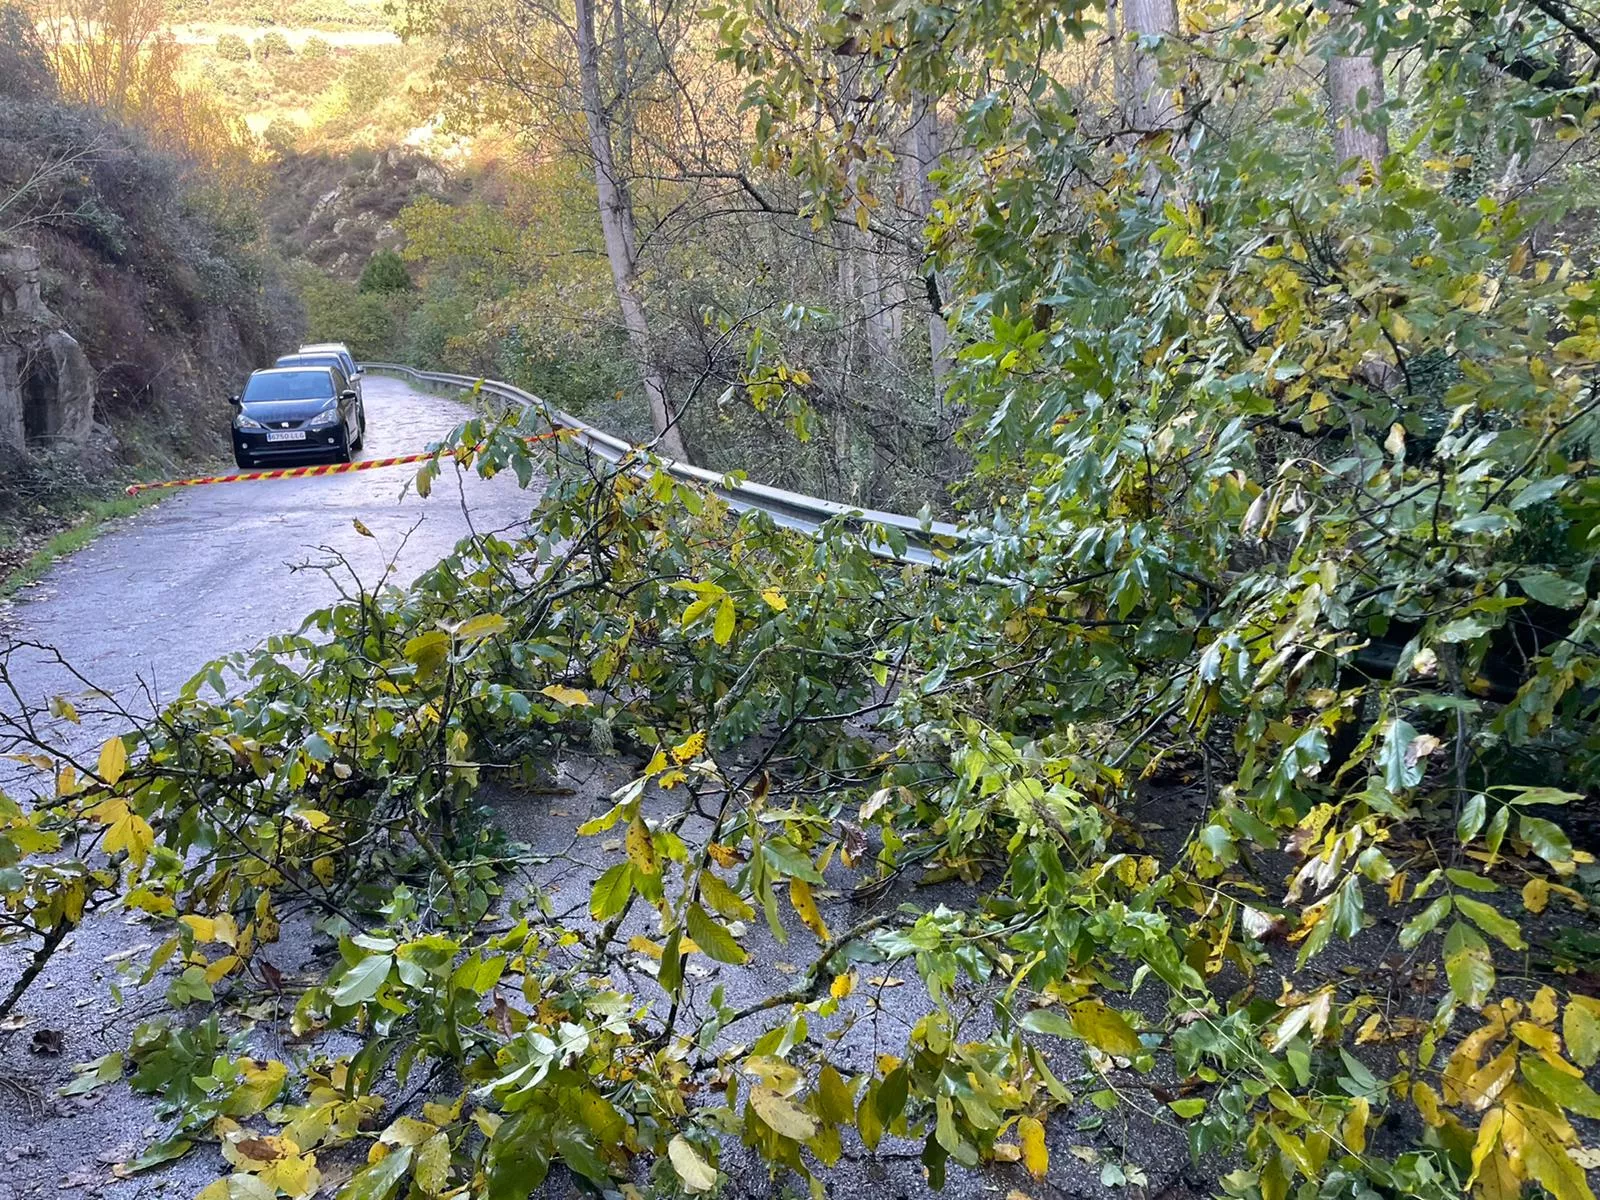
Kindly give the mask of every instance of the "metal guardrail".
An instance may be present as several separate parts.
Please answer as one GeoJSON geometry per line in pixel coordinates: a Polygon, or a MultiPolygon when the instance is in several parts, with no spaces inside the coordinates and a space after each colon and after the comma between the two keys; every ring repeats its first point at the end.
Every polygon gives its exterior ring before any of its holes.
{"type": "MultiPolygon", "coordinates": [[[[906,551],[898,553],[880,536],[873,538],[873,551],[887,558],[933,566],[943,562],[947,551],[965,544],[968,537],[956,526],[947,522],[924,522],[915,517],[858,507],[756,483],[730,481],[715,472],[662,457],[661,465],[676,477],[697,484],[718,495],[736,512],[761,511],[782,526],[815,535],[826,522],[841,520],[869,535],[874,527],[897,530],[905,537],[906,551]]],[[[538,397],[508,383],[471,376],[421,370],[399,363],[365,362],[364,369],[402,375],[423,382],[486,392],[523,407],[535,408],[553,427],[574,430],[574,441],[589,453],[616,464],[637,449],[634,445],[551,406],[538,397]]]]}

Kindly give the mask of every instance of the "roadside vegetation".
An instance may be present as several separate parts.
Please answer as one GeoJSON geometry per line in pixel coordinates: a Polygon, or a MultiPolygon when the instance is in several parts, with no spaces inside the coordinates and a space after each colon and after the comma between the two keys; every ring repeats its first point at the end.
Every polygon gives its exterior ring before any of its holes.
{"type": "Polygon", "coordinates": [[[126,1046],[81,1066],[70,1092],[129,1087],[153,1099],[166,1125],[128,1172],[199,1153],[227,1165],[202,1199],[302,1197],[523,1197],[549,1180],[608,1195],[739,1195],[758,1166],[819,1197],[847,1164],[911,1155],[928,1190],[969,1169],[1018,1197],[1180,1186],[1179,1144],[1211,1194],[1249,1200],[1592,1198],[1600,1156],[1597,768],[1599,327],[1592,254],[1600,26],[1562,0],[1431,5],[981,4],[559,8],[476,0],[407,7],[408,32],[432,38],[449,121],[492,130],[516,157],[489,197],[409,206],[402,252],[355,273],[341,297],[495,373],[627,407],[653,448],[910,511],[952,509],[966,530],[930,570],[893,560],[903,536],[842,517],[812,539],[735,512],[640,452],[619,469],[528,448],[537,422],[468,421],[413,486],[445,497],[453,470],[549,478],[524,526],[471,538],[410,586],[344,576],[345,599],[256,651],[211,666],[151,720],[106,697],[51,702],[55,721],[95,728],[91,745],[0,707],[5,746],[37,771],[36,795],[0,804],[0,925],[20,973],[2,1020],[73,929],[99,912],[141,913],[160,940],[127,971],[166,996],[126,1046]],[[556,762],[576,752],[617,759],[622,786],[538,854],[496,830],[493,795],[544,796],[556,762]],[[770,938],[796,961],[781,980],[751,953],[770,938]]]}
{"type": "MultiPolygon", "coordinates": [[[[49,317],[81,345],[93,370],[94,429],[80,445],[41,436],[0,448],[0,524],[9,545],[0,558],[7,575],[56,532],[103,508],[130,481],[219,457],[225,447],[225,421],[219,420],[229,383],[295,335],[301,308],[264,236],[248,160],[226,116],[174,82],[163,48],[129,49],[130,38],[77,43],[65,59],[16,7],[0,9],[0,248],[29,247],[39,252],[39,293],[49,317]]],[[[0,354],[26,347],[38,314],[0,313],[0,354]]]]}

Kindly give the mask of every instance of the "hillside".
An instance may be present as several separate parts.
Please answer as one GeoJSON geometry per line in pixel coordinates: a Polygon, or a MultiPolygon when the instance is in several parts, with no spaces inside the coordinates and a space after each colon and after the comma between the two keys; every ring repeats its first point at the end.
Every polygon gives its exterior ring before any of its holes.
{"type": "Polygon", "coordinates": [[[0,267],[10,300],[0,333],[0,368],[9,363],[10,386],[25,412],[0,454],[0,525],[18,535],[54,526],[126,474],[156,471],[217,456],[225,443],[225,397],[234,381],[296,335],[303,320],[298,301],[267,247],[248,180],[223,181],[154,146],[140,131],[59,98],[35,47],[15,20],[0,20],[0,267]]]}

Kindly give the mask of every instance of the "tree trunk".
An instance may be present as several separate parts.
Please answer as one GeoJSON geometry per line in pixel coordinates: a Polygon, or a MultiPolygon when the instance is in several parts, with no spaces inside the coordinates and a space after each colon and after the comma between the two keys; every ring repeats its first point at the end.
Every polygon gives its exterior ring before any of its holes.
{"type": "Polygon", "coordinates": [[[601,95],[601,61],[595,33],[594,0],[576,0],[576,38],[582,102],[591,153],[594,159],[602,233],[624,323],[645,391],[659,450],[667,456],[687,462],[688,456],[669,404],[662,376],[654,361],[647,317],[637,284],[637,238],[633,212],[624,181],[617,172],[608,117],[601,95]]]}
{"type": "Polygon", "coordinates": [[[1329,32],[1335,38],[1327,69],[1332,137],[1336,158],[1342,167],[1349,164],[1342,174],[1345,179],[1356,179],[1369,169],[1375,173],[1388,153],[1387,133],[1382,123],[1383,83],[1381,70],[1370,55],[1353,55],[1342,53],[1360,35],[1350,15],[1337,13],[1330,18],[1329,32]]]}
{"type": "Polygon", "coordinates": [[[1146,137],[1171,129],[1176,123],[1179,107],[1174,90],[1161,84],[1156,56],[1137,42],[1142,38],[1175,36],[1178,29],[1178,14],[1175,0],[1121,0],[1125,38],[1132,43],[1127,49],[1129,73],[1127,122],[1134,131],[1146,137]]]}
{"type": "MultiPolygon", "coordinates": [[[[937,108],[933,98],[918,93],[913,100],[912,121],[907,133],[905,154],[908,170],[906,189],[913,211],[925,225],[932,213],[938,190],[930,178],[931,172],[937,168],[941,155],[937,108]]],[[[930,259],[923,264],[929,300],[927,322],[932,376],[936,398],[942,402],[946,380],[950,367],[948,326],[942,310],[944,287],[930,259]]]]}

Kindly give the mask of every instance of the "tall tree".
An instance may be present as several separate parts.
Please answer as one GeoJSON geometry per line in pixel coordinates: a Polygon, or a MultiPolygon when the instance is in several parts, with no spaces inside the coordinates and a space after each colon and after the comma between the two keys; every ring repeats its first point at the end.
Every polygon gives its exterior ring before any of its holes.
{"type": "Polygon", "coordinates": [[[1388,153],[1387,133],[1382,121],[1381,107],[1384,99],[1382,71],[1373,54],[1360,51],[1361,28],[1354,13],[1343,4],[1335,6],[1329,21],[1330,44],[1327,71],[1332,137],[1336,160],[1345,167],[1347,176],[1359,176],[1366,169],[1376,170],[1388,153]]]}
{"type": "MultiPolygon", "coordinates": [[[[926,93],[914,92],[912,103],[912,117],[906,133],[904,158],[906,165],[905,186],[910,209],[925,226],[933,212],[938,190],[931,177],[942,154],[936,100],[926,93]]],[[[928,303],[927,325],[932,375],[936,399],[942,398],[949,367],[949,334],[943,310],[943,285],[930,255],[923,265],[928,303]]]]}
{"type": "MultiPolygon", "coordinates": [[[[584,122],[594,163],[602,235],[624,323],[645,392],[659,449],[669,456],[687,461],[686,448],[667,394],[664,378],[655,360],[648,319],[638,283],[638,239],[633,208],[626,181],[617,168],[610,113],[601,93],[601,52],[596,38],[593,0],[576,0],[575,36],[584,122]]],[[[618,44],[614,47],[619,78],[626,79],[625,56],[628,50],[618,18],[618,44]]]]}

